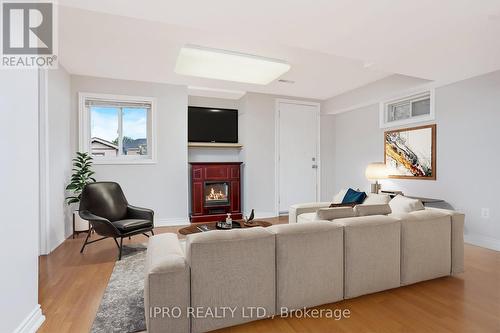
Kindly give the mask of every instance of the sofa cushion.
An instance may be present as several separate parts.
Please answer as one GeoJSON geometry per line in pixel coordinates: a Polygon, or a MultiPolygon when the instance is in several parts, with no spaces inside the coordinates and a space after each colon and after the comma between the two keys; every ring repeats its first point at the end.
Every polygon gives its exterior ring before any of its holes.
{"type": "Polygon", "coordinates": [[[262,307],[268,317],[275,313],[275,280],[275,235],[260,226],[251,228],[226,230],[218,230],[188,235],[186,239],[186,258],[191,269],[191,307],[196,308],[213,309],[225,307],[237,308],[233,316],[227,316],[223,318],[201,317],[191,318],[192,332],[204,332],[235,325],[254,320],[259,319],[256,313],[250,314],[241,310],[257,306],[262,307]]]}
{"type": "Polygon", "coordinates": [[[284,224],[272,226],[266,229],[275,234],[276,249],[277,313],[283,308],[291,310],[335,302],[343,298],[343,230],[342,226],[333,222],[312,222],[305,224],[284,224]]]}
{"type": "Polygon", "coordinates": [[[426,210],[437,211],[449,215],[451,219],[451,238],[452,274],[458,274],[464,272],[464,232],[465,214],[458,212],[449,210],[434,208],[426,208],[426,210]]]}
{"type": "Polygon", "coordinates": [[[347,207],[351,207],[352,208],[358,204],[356,203],[343,203],[335,204],[333,203],[329,205],[329,208],[347,207]]]}
{"type": "Polygon", "coordinates": [[[402,220],[401,225],[401,286],[452,274],[451,273],[451,218],[450,214],[434,210],[423,210],[410,213],[394,214],[391,216],[396,216],[402,220]]]}
{"type": "Polygon", "coordinates": [[[125,220],[120,220],[112,222],[111,223],[118,229],[122,232],[127,232],[139,229],[151,227],[153,226],[153,222],[148,220],[136,219],[123,219],[125,220]]]}
{"type": "Polygon", "coordinates": [[[347,188],[343,188],[333,197],[332,202],[332,204],[341,204],[348,190],[347,188]]]}
{"type": "Polygon", "coordinates": [[[325,208],[329,207],[330,203],[331,202],[311,202],[313,203],[309,203],[295,204],[290,206],[289,211],[289,223],[297,223],[298,221],[298,216],[305,213],[314,213],[320,208],[325,208]]]}
{"type": "Polygon", "coordinates": [[[298,215],[297,219],[297,223],[304,223],[311,222],[317,220],[317,216],[316,213],[304,213],[299,215],[298,215]]]}
{"type": "Polygon", "coordinates": [[[368,193],[366,198],[363,202],[363,204],[371,204],[369,205],[376,204],[387,204],[391,201],[391,197],[390,196],[386,194],[368,193]]]}
{"type": "Polygon", "coordinates": [[[187,311],[190,304],[190,270],[185,260],[184,254],[181,248],[177,235],[173,233],[164,233],[150,237],[145,262],[144,301],[147,329],[148,332],[189,332],[190,321],[187,311]],[[149,309],[158,308],[172,308],[177,307],[181,310],[181,315],[178,319],[173,320],[159,316],[153,316],[149,309]]]}
{"type": "Polygon", "coordinates": [[[315,221],[316,220],[332,220],[340,218],[352,217],[356,215],[355,214],[354,211],[352,207],[338,207],[334,208],[321,208],[316,211],[315,221]]]}
{"type": "Polygon", "coordinates": [[[393,213],[408,213],[420,210],[424,210],[425,208],[421,201],[417,199],[414,199],[406,197],[399,195],[396,196],[396,197],[392,199],[389,203],[391,209],[393,213]]]}
{"type": "Polygon", "coordinates": [[[334,222],[344,226],[344,298],[351,298],[400,286],[400,220],[392,217],[378,215],[376,216],[369,216],[339,219],[334,222]]]}
{"type": "Polygon", "coordinates": [[[360,205],[355,205],[354,210],[355,216],[360,216],[381,215],[387,215],[392,213],[391,209],[389,205],[387,204],[362,204],[360,205]]]}

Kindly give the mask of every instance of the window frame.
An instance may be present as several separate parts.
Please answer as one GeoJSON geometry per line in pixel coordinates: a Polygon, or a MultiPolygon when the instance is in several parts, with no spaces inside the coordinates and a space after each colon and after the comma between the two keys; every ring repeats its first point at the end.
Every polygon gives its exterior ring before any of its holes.
{"type": "Polygon", "coordinates": [[[148,117],[148,139],[148,149],[151,153],[147,156],[135,155],[130,156],[122,155],[111,158],[94,157],[93,162],[96,164],[157,164],[157,150],[156,111],[156,98],[152,97],[121,95],[94,93],[79,92],[79,150],[91,153],[90,138],[91,140],[91,123],[90,119],[91,115],[90,108],[85,107],[87,99],[106,101],[120,103],[137,103],[150,104],[151,106],[148,117]]]}
{"type": "Polygon", "coordinates": [[[416,93],[408,94],[397,98],[380,102],[379,111],[380,128],[396,127],[399,126],[422,122],[433,121],[435,118],[435,93],[433,88],[416,93]],[[405,119],[389,121],[390,107],[400,104],[405,104],[409,102],[410,110],[410,117],[405,119]],[[413,116],[413,103],[424,100],[429,98],[430,106],[430,113],[423,115],[413,116]]]}

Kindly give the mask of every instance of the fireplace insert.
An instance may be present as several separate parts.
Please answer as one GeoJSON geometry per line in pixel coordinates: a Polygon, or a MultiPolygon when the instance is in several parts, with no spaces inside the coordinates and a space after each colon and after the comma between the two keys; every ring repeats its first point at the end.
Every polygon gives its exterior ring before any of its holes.
{"type": "Polygon", "coordinates": [[[229,182],[223,181],[205,181],[204,184],[204,207],[223,206],[230,206],[230,186],[229,182]]]}

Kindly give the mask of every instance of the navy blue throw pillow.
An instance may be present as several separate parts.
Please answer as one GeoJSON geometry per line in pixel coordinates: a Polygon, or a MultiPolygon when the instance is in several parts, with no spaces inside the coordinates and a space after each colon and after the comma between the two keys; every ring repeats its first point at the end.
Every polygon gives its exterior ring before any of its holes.
{"type": "Polygon", "coordinates": [[[344,197],[342,201],[342,204],[351,203],[362,204],[366,197],[367,196],[365,192],[360,192],[356,191],[351,188],[349,188],[344,197]]]}

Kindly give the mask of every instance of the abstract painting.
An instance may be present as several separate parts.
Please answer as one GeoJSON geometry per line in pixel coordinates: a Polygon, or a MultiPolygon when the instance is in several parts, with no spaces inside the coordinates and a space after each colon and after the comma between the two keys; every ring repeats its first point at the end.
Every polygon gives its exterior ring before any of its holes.
{"type": "Polygon", "coordinates": [[[427,125],[418,127],[395,130],[384,132],[385,162],[390,171],[390,178],[413,179],[421,179],[436,180],[436,125],[427,125]]]}

